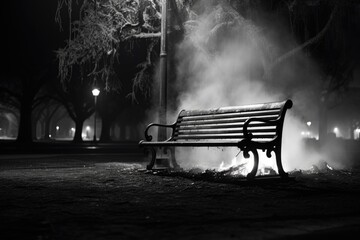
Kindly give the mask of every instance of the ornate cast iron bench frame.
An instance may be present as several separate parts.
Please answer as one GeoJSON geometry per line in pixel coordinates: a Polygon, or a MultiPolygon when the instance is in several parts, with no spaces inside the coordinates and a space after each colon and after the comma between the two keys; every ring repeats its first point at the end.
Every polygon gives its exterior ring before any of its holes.
{"type": "Polygon", "coordinates": [[[145,140],[139,141],[139,146],[151,151],[151,160],[147,167],[148,171],[152,169],[156,160],[156,150],[162,148],[165,154],[169,149],[171,162],[174,168],[179,168],[178,164],[176,163],[174,147],[237,147],[242,151],[245,158],[250,158],[250,151],[254,157],[254,165],[252,170],[247,176],[247,178],[254,178],[258,170],[259,160],[258,150],[266,151],[266,156],[270,158],[273,152],[275,153],[278,172],[281,177],[288,177],[282,166],[281,153],[283,126],[286,111],[291,108],[293,104],[290,99],[285,101],[250,105],[233,107],[226,107],[208,110],[182,110],[173,124],[168,125],[153,123],[149,124],[145,131],[145,140]],[[164,127],[172,129],[172,133],[170,138],[164,141],[152,141],[152,136],[147,133],[151,127],[164,127]]]}

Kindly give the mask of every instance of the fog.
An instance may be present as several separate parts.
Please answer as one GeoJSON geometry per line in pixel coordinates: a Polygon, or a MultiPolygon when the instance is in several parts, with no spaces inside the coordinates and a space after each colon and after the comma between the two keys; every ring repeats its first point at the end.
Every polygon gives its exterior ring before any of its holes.
{"type": "MultiPolygon", "coordinates": [[[[265,71],[278,56],[296,46],[295,41],[289,43],[289,36],[282,38],[276,37],[279,32],[278,26],[274,26],[264,34],[263,27],[244,18],[224,3],[215,6],[211,6],[195,19],[188,22],[186,26],[187,31],[185,39],[177,46],[177,87],[179,92],[178,107],[169,119],[174,119],[178,111],[182,109],[203,109],[278,101],[282,101],[288,98],[293,99],[294,107],[288,111],[285,121],[282,152],[284,169],[288,171],[296,168],[306,169],[321,159],[320,155],[305,148],[300,132],[304,129],[304,115],[315,115],[317,111],[314,93],[319,86],[318,80],[319,74],[315,64],[302,51],[274,70],[270,78],[264,77],[265,71]]],[[[176,154],[180,165],[186,168],[199,167],[204,169],[209,168],[217,168],[234,164],[234,158],[239,151],[238,149],[206,148],[178,148],[176,154]]],[[[260,168],[264,163],[276,169],[274,159],[267,160],[260,154],[260,168]]],[[[236,164],[244,162],[240,154],[237,158],[236,164]]],[[[204,1],[200,4],[208,4],[208,1],[204,1]]]]}

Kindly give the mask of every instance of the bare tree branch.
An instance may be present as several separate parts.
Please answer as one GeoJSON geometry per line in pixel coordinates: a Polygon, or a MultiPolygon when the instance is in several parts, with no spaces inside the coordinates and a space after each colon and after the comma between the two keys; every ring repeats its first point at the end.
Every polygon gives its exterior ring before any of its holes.
{"type": "Polygon", "coordinates": [[[324,37],[326,33],[329,29],[334,18],[337,12],[339,7],[337,3],[333,9],[329,18],[327,22],[323,28],[317,35],[295,48],[282,55],[273,61],[269,66],[265,67],[265,73],[264,78],[267,79],[271,76],[272,72],[273,69],[278,65],[287,59],[298,53],[304,49],[316,43],[324,37]]]}

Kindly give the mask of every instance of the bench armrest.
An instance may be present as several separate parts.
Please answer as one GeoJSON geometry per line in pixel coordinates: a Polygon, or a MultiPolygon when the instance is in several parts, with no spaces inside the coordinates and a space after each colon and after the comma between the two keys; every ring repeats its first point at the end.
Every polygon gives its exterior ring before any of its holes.
{"type": "Polygon", "coordinates": [[[145,138],[147,141],[151,141],[152,140],[152,136],[148,134],[148,130],[152,127],[155,126],[159,127],[163,127],[172,128],[174,132],[175,124],[168,125],[164,124],[162,124],[152,123],[148,125],[145,131],[145,138]]]}
{"type": "Polygon", "coordinates": [[[252,122],[261,122],[266,123],[270,125],[276,124],[281,118],[281,116],[274,120],[270,120],[262,118],[258,118],[256,117],[247,119],[244,124],[243,129],[244,138],[248,138],[250,139],[252,138],[252,134],[248,132],[248,129],[247,129],[251,121],[252,122]]]}

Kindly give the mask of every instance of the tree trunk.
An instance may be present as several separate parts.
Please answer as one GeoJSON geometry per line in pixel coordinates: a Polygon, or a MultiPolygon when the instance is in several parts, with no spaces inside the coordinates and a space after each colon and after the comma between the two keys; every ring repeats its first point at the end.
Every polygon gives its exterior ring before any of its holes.
{"type": "Polygon", "coordinates": [[[45,124],[44,129],[45,127],[44,132],[45,132],[44,136],[44,140],[50,140],[50,129],[51,117],[47,117],[44,121],[45,122],[44,126],[45,124]]]}
{"type": "Polygon", "coordinates": [[[33,140],[41,139],[42,128],[41,119],[40,121],[41,116],[41,112],[36,113],[38,114],[33,114],[32,117],[33,124],[32,125],[32,134],[33,140]],[[37,133],[37,126],[39,122],[40,124],[39,123],[40,127],[40,135],[38,138],[37,133]]]}
{"type": "Polygon", "coordinates": [[[75,122],[75,133],[73,141],[79,143],[77,142],[81,142],[83,141],[82,136],[82,132],[84,121],[83,119],[77,119],[75,122]]]}
{"type": "Polygon", "coordinates": [[[119,140],[126,140],[126,127],[124,123],[120,123],[119,126],[120,129],[119,140]]]}
{"type": "Polygon", "coordinates": [[[101,129],[100,142],[110,142],[111,140],[110,134],[111,124],[110,120],[106,117],[103,117],[102,120],[102,125],[101,129]]]}
{"type": "Polygon", "coordinates": [[[34,141],[38,140],[37,139],[37,127],[38,117],[33,117],[32,120],[33,118],[34,122],[31,127],[32,135],[33,142],[34,141]]]}
{"type": "Polygon", "coordinates": [[[350,138],[351,140],[355,140],[355,134],[354,134],[356,129],[355,125],[355,121],[351,119],[350,121],[349,119],[349,124],[350,138]]]}
{"type": "Polygon", "coordinates": [[[20,116],[19,129],[17,138],[17,142],[24,143],[31,143],[32,141],[32,116],[31,118],[32,112],[32,98],[28,96],[23,96],[22,98],[20,112],[20,116]]]}
{"type": "Polygon", "coordinates": [[[320,143],[325,142],[327,138],[327,124],[328,120],[327,115],[327,103],[326,96],[323,95],[320,102],[319,109],[319,139],[320,143]]]}

